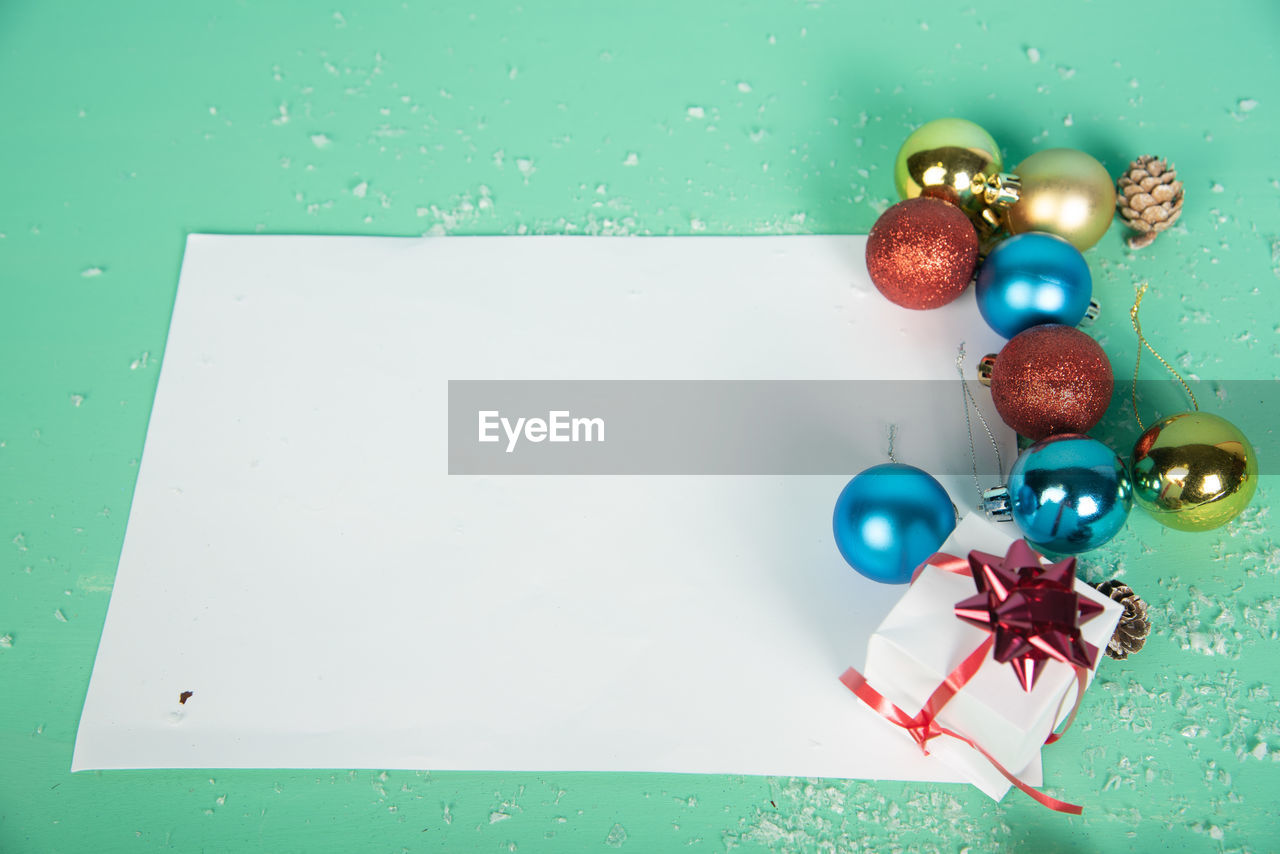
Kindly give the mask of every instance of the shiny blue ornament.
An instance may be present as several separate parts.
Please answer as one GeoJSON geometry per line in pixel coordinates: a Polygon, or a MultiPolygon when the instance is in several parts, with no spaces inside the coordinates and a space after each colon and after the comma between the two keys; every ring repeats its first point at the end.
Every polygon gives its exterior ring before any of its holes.
{"type": "Polygon", "coordinates": [[[1039,441],[1023,452],[1015,462],[1008,480],[1011,516],[1029,542],[1047,551],[1074,554],[1094,549],[1112,539],[1124,525],[1132,505],[1131,480],[1124,462],[1105,444],[1080,434],[1059,434],[1039,441]]]}
{"type": "Polygon", "coordinates": [[[1086,314],[1092,294],[1091,274],[1081,253],[1069,242],[1051,234],[1031,232],[1012,237],[996,245],[979,268],[975,289],[979,310],[990,327],[1004,337],[1010,338],[1031,327],[1044,324],[1077,325],[1086,314]]]}
{"type": "Polygon", "coordinates": [[[915,568],[939,548],[956,526],[956,511],[948,495],[936,479],[920,469],[899,463],[888,463],[869,468],[856,476],[844,487],[835,504],[833,527],[836,544],[842,556],[857,571],[870,579],[884,583],[908,583],[915,568]]]}

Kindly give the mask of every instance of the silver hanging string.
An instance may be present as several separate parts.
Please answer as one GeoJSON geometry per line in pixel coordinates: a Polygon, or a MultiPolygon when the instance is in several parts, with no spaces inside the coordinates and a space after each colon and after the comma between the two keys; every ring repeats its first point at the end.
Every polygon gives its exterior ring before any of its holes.
{"type": "Polygon", "coordinates": [[[891,463],[897,463],[898,461],[895,455],[895,444],[897,432],[897,425],[891,423],[888,428],[888,457],[891,463]]]}
{"type": "Polygon", "coordinates": [[[992,446],[996,458],[998,474],[1003,476],[1003,464],[998,444],[965,379],[964,370],[964,362],[966,357],[965,344],[960,342],[956,363],[956,367],[961,382],[966,428],[968,436],[973,478],[979,497],[980,505],[984,498],[984,492],[979,478],[976,451],[970,415],[970,406],[976,414],[992,446]]]}

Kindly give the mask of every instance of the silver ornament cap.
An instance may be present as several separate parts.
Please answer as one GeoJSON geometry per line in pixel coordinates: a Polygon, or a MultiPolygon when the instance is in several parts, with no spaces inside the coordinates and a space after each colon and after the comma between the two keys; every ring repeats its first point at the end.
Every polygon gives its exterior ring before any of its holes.
{"type": "Polygon", "coordinates": [[[981,508],[991,521],[1007,522],[1012,520],[1011,503],[1008,487],[1003,485],[984,490],[982,494],[981,508]]]}

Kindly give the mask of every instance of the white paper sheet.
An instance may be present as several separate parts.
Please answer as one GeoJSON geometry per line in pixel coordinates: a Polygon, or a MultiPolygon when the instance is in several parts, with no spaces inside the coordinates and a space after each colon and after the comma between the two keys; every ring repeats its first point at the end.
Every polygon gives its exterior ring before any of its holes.
{"type": "MultiPolygon", "coordinates": [[[[119,570],[77,737],[72,768],[283,767],[653,771],[958,780],[952,771],[891,738],[837,680],[847,666],[863,662],[867,638],[904,589],[865,581],[841,561],[829,531],[833,502],[848,476],[449,476],[446,458],[446,382],[461,379],[760,379],[953,378],[956,346],[965,340],[972,362],[1002,343],[982,322],[969,296],[939,311],[910,312],[883,301],[865,277],[862,237],[642,238],[363,238],[195,236],[190,237],[119,570]]],[[[955,470],[969,453],[958,389],[951,423],[899,423],[897,456],[929,471],[955,470]]],[[[883,461],[887,412],[874,431],[849,438],[868,448],[868,463],[883,461]]],[[[975,502],[971,479],[941,478],[962,510],[975,502]]],[[[1010,434],[1001,430],[1007,464],[1013,454],[1010,434]]]]}

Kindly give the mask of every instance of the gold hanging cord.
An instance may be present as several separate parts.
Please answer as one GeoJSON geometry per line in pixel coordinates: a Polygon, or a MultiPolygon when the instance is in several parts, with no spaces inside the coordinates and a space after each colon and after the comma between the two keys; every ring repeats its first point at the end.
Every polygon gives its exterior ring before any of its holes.
{"type": "Polygon", "coordinates": [[[1137,386],[1139,369],[1143,346],[1174,376],[1183,387],[1191,401],[1193,409],[1198,411],[1199,407],[1194,394],[1189,385],[1167,360],[1158,353],[1143,335],[1138,317],[1141,302],[1148,288],[1148,283],[1143,282],[1137,291],[1135,301],[1130,311],[1131,321],[1140,343],[1136,356],[1131,393],[1131,398],[1135,417],[1140,429],[1146,430],[1138,411],[1137,398],[1137,386]]]}

